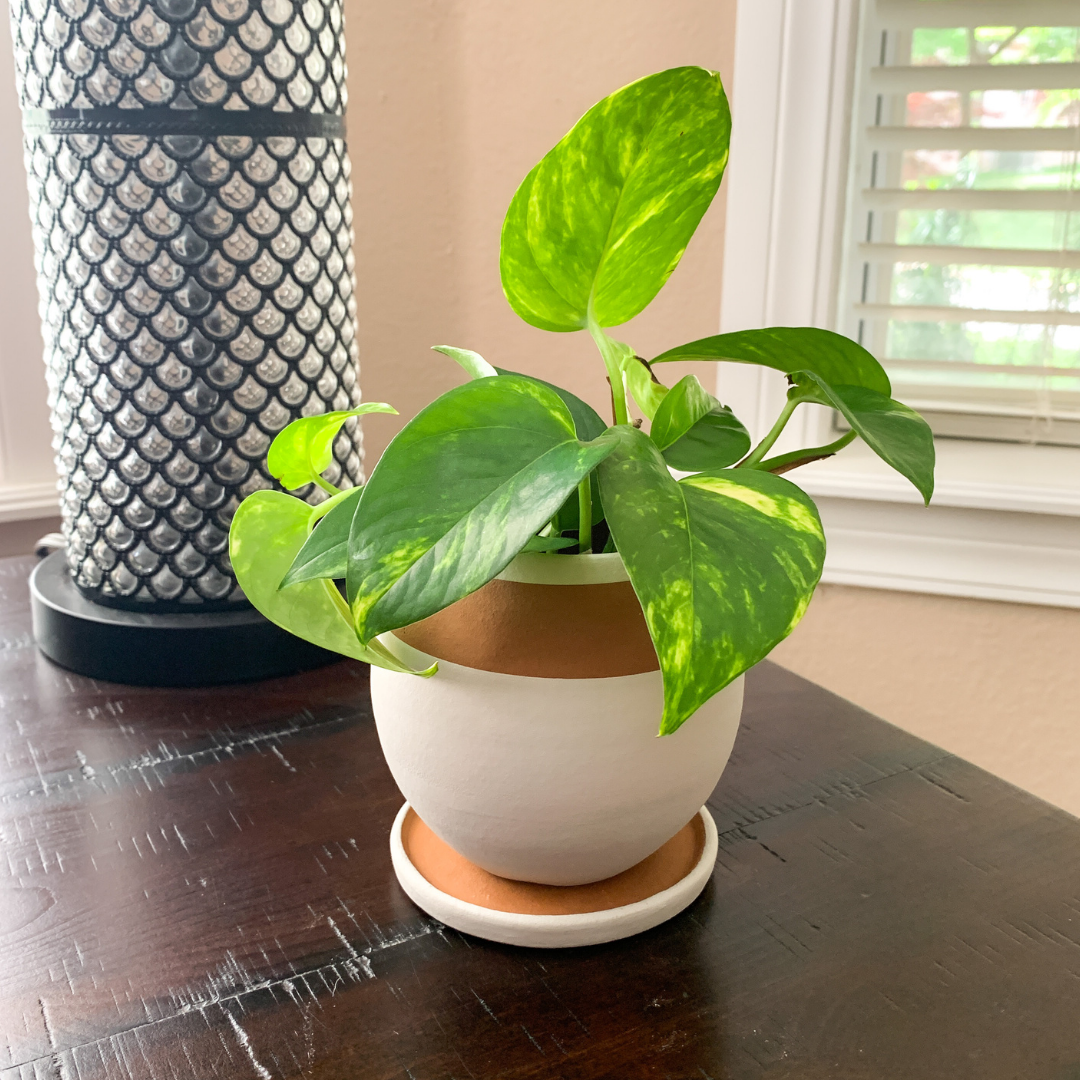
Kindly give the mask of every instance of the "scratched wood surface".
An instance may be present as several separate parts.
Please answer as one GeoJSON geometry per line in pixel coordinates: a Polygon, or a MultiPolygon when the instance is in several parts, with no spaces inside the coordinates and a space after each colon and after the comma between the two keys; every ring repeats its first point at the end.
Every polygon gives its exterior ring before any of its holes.
{"type": "Polygon", "coordinates": [[[575,951],[537,952],[487,944],[441,927],[411,905],[394,882],[386,841],[400,798],[381,757],[370,716],[364,668],[347,663],[301,677],[208,691],[136,689],[95,683],[57,669],[36,653],[30,636],[24,559],[0,561],[0,1080],[331,1077],[431,1080],[498,1078],[948,1078],[1080,1080],[1080,822],[769,664],[751,674],[744,721],[730,766],[710,803],[721,836],[717,872],[698,903],[663,927],[626,942],[575,951]]]}

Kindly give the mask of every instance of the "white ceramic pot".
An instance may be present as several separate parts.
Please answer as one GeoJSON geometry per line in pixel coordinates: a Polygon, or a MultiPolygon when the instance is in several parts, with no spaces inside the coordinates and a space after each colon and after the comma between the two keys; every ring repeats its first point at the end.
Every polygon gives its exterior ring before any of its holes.
{"type": "MultiPolygon", "coordinates": [[[[708,701],[671,736],[657,737],[664,697],[660,671],[604,678],[538,678],[476,669],[440,660],[438,674],[428,679],[372,668],[371,693],[380,741],[395,781],[416,812],[441,839],[474,863],[499,876],[545,884],[572,885],[605,879],[630,868],[655,851],[693,818],[717,783],[730,755],[742,709],[743,683],[741,678],[708,701]]],[[[555,584],[587,584],[627,579],[619,556],[520,556],[504,575],[507,580],[555,584]]],[[[433,658],[387,635],[385,642],[415,667],[427,667],[433,658]]]]}

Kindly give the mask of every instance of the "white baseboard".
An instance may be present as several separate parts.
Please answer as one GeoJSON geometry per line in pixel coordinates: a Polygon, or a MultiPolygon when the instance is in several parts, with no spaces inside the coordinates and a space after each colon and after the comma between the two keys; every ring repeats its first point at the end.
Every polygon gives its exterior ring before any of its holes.
{"type": "Polygon", "coordinates": [[[0,523],[43,518],[58,515],[60,511],[57,487],[55,480],[36,484],[22,485],[0,485],[0,523]]]}

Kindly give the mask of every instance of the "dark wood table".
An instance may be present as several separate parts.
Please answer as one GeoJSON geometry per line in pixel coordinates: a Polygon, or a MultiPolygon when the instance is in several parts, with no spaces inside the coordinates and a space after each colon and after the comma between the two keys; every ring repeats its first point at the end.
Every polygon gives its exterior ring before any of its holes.
{"type": "Polygon", "coordinates": [[[947,1078],[1080,1080],[1080,822],[767,662],[750,674],[744,722],[728,769],[709,803],[721,833],[719,863],[704,896],[674,921],[632,940],[588,949],[538,952],[484,943],[443,927],[412,906],[393,878],[386,837],[401,800],[384,764],[370,717],[365,669],[348,662],[300,677],[210,690],[151,690],[100,684],[64,672],[37,654],[30,636],[26,584],[29,559],[0,562],[0,1078],[394,1078],[420,1080],[503,1078],[947,1078]]]}

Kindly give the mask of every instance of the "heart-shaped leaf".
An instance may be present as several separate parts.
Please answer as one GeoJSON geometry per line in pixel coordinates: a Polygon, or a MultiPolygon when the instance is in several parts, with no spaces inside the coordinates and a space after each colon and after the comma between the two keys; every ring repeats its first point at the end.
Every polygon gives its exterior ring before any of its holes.
{"type": "Polygon", "coordinates": [[[750,450],[751,442],[749,433],[728,407],[718,406],[700,420],[682,437],[662,451],[665,461],[674,468],[684,472],[694,472],[726,467],[740,460],[750,450]]]}
{"type": "Polygon", "coordinates": [[[679,67],[648,76],[617,91],[594,106],[528,175],[511,202],[503,227],[500,262],[504,290],[512,307],[525,321],[547,330],[570,331],[586,327],[590,312],[598,326],[620,325],[644,309],[670,276],[718,188],[728,156],[730,112],[718,74],[699,67],[679,67]]]}
{"type": "Polygon", "coordinates": [[[469,375],[473,379],[491,377],[499,373],[482,356],[474,351],[445,345],[435,345],[432,349],[445,355],[456,361],[469,375]]]}
{"type": "Polygon", "coordinates": [[[534,380],[511,374],[469,382],[443,395],[414,418],[391,442],[372,474],[353,519],[346,579],[357,630],[362,641],[427,617],[482,586],[497,575],[557,511],[572,490],[611,450],[616,442],[608,434],[588,443],[578,440],[571,412],[554,391],[534,380]]]}
{"type": "Polygon", "coordinates": [[[692,427],[719,405],[718,401],[706,391],[696,376],[687,375],[674,385],[657,408],[650,430],[650,437],[660,450],[664,450],[686,434],[692,427]]]}
{"type": "Polygon", "coordinates": [[[322,578],[339,580],[344,579],[346,573],[348,541],[352,519],[363,489],[359,486],[334,497],[336,503],[319,521],[300,550],[281,583],[282,588],[301,582],[322,578]]]}
{"type": "MultiPolygon", "coordinates": [[[[399,661],[378,640],[365,647],[358,639],[344,601],[333,582],[326,580],[310,581],[279,590],[278,585],[307,538],[313,517],[319,510],[283,492],[257,491],[243,500],[234,515],[230,530],[230,559],[237,580],[246,597],[259,612],[272,622],[306,641],[343,655],[395,671],[412,671],[399,661]]],[[[433,667],[419,674],[432,675],[437,668],[433,667]]]]}
{"type": "Polygon", "coordinates": [[[657,409],[649,435],[657,445],[669,465],[683,471],[698,471],[725,467],[737,461],[748,452],[751,442],[748,432],[732,412],[706,391],[695,376],[688,375],[675,384],[657,409]]]}
{"type": "Polygon", "coordinates": [[[935,448],[931,428],[916,411],[888,396],[862,386],[831,385],[812,371],[792,373],[797,385],[790,393],[838,409],[854,430],[878,456],[912,482],[928,505],[934,489],[935,448]]]}
{"type": "Polygon", "coordinates": [[[663,674],[665,703],[659,734],[671,734],[713,695],[761,659],[794,628],[804,612],[822,571],[825,547],[820,520],[812,501],[799,488],[779,477],[749,469],[719,470],[674,481],[652,439],[631,427],[619,427],[619,446],[599,467],[600,485],[609,525],[646,618],[663,674]]]}
{"type": "Polygon", "coordinates": [[[397,414],[397,410],[385,403],[369,402],[350,410],[332,412],[310,417],[303,417],[290,423],[275,438],[269,450],[267,461],[267,469],[286,489],[294,490],[313,482],[325,486],[320,475],[329,467],[332,457],[332,444],[341,427],[349,418],[370,413],[382,413],[397,414]]]}
{"type": "Polygon", "coordinates": [[[862,386],[887,396],[891,396],[891,385],[885,370],[868,351],[847,337],[815,327],[774,327],[765,329],[749,330],[703,338],[664,352],[652,360],[652,364],[682,360],[730,361],[762,365],[790,374],[802,370],[811,371],[833,385],[862,386]]]}

